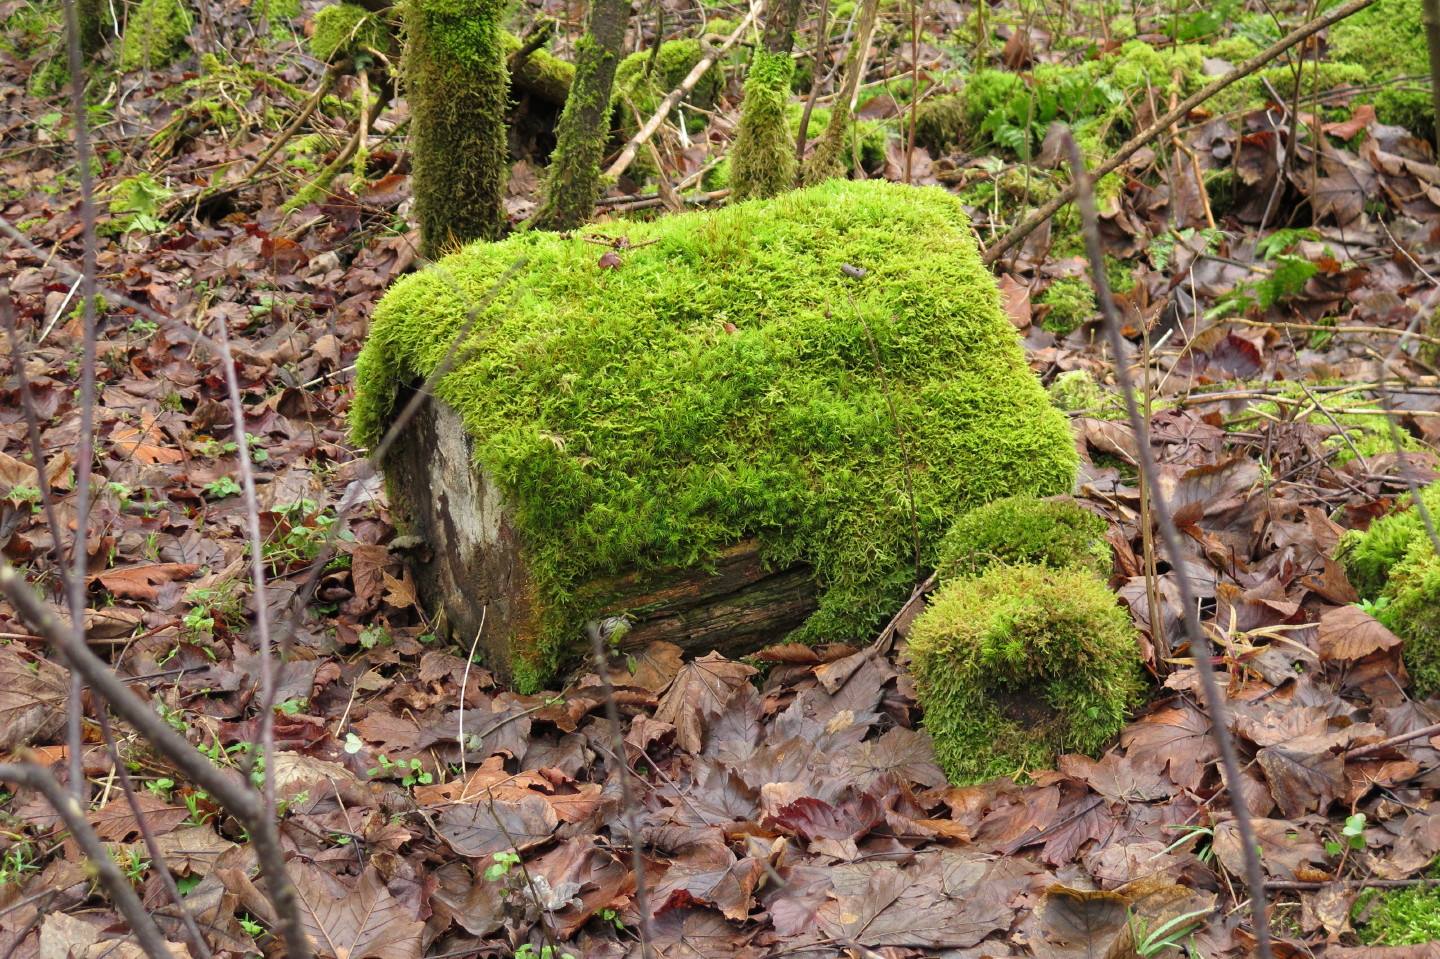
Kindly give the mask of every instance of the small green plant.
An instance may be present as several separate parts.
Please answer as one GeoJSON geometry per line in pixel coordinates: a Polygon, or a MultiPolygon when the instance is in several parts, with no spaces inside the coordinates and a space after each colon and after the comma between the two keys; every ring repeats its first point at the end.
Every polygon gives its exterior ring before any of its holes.
{"type": "Polygon", "coordinates": [[[599,910],[598,915],[601,921],[612,924],[617,931],[623,931],[625,926],[617,911],[609,908],[599,910]]]}
{"type": "Polygon", "coordinates": [[[265,933],[265,927],[258,921],[248,914],[243,914],[237,917],[241,928],[248,934],[253,937],[259,937],[265,933]]]}
{"type": "Polygon", "coordinates": [[[186,807],[188,814],[186,825],[204,825],[214,819],[214,813],[207,809],[201,808],[203,803],[209,802],[210,798],[206,792],[202,791],[180,793],[179,797],[186,807]]]}
{"type": "Polygon", "coordinates": [[[573,955],[567,952],[557,952],[556,947],[549,945],[543,945],[537,950],[530,943],[524,943],[514,953],[515,959],[576,959],[573,955]]]}
{"type": "Polygon", "coordinates": [[[108,226],[113,233],[125,233],[136,231],[155,234],[166,231],[166,225],[158,216],[163,207],[175,196],[175,192],[158,181],[149,172],[143,172],[120,181],[111,192],[109,210],[118,217],[108,226]]]}
{"type": "Polygon", "coordinates": [[[1341,834],[1344,842],[1326,841],[1325,846],[1328,855],[1337,855],[1347,848],[1351,850],[1363,850],[1366,844],[1364,834],[1366,826],[1366,817],[1364,813],[1357,813],[1346,818],[1341,834]]]}
{"type": "Polygon", "coordinates": [[[245,623],[240,583],[230,578],[212,587],[194,591],[186,599],[193,607],[182,616],[182,623],[188,639],[193,639],[217,631],[232,632],[240,628],[245,623]]]}
{"type": "Polygon", "coordinates": [[[39,512],[42,495],[40,489],[24,486],[14,486],[5,497],[18,506],[22,504],[28,504],[31,512],[39,512]]]}
{"type": "Polygon", "coordinates": [[[111,857],[130,883],[137,886],[143,881],[144,872],[151,866],[150,860],[144,858],[138,849],[111,849],[111,857]]]}
{"type": "Polygon", "coordinates": [[[295,715],[303,712],[308,705],[308,699],[303,698],[293,698],[278,704],[276,708],[282,713],[286,715],[295,715]]]}
{"type": "Polygon", "coordinates": [[[205,485],[202,490],[209,499],[221,499],[241,493],[242,488],[234,479],[228,476],[223,476],[205,485]]]}
{"type": "Polygon", "coordinates": [[[1187,825],[1185,826],[1167,826],[1163,827],[1179,831],[1183,834],[1153,858],[1157,858],[1176,849],[1190,841],[1198,839],[1194,854],[1203,863],[1208,864],[1214,859],[1213,840],[1213,828],[1197,825],[1187,825]]]}
{"type": "Polygon", "coordinates": [[[382,754],[377,759],[379,766],[369,770],[367,774],[373,777],[379,775],[382,770],[389,775],[402,775],[401,783],[406,789],[417,784],[428,785],[433,782],[433,775],[424,769],[422,762],[417,756],[407,761],[390,761],[386,755],[382,754]]]}
{"type": "Polygon", "coordinates": [[[29,875],[39,872],[41,867],[39,850],[32,841],[22,840],[12,843],[0,856],[0,887],[5,887],[20,883],[29,875]]]}
{"type": "Polygon", "coordinates": [[[492,854],[493,863],[485,869],[484,878],[488,881],[494,882],[502,879],[508,875],[512,868],[520,863],[520,858],[517,854],[510,852],[499,852],[492,854]]]}

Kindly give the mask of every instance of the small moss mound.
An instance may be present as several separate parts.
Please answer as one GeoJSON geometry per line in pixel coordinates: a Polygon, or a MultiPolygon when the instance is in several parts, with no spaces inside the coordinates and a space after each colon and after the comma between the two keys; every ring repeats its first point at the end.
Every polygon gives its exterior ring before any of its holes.
{"type": "Polygon", "coordinates": [[[939,763],[954,784],[967,785],[1003,776],[1019,777],[1039,768],[1050,768],[1060,751],[1095,752],[1120,730],[1142,691],[1135,629],[1103,582],[1089,569],[994,565],[977,577],[955,579],[943,586],[915,623],[908,640],[918,695],[939,763]]]}
{"type": "Polygon", "coordinates": [[[361,445],[373,445],[388,425],[399,389],[433,371],[469,312],[508,267],[525,260],[511,293],[481,314],[469,353],[435,389],[439,398],[460,412],[475,443],[477,461],[514,506],[544,628],[514,668],[521,685],[536,686],[575,650],[580,625],[610,598],[581,588],[606,574],[700,564],[741,539],[757,536],[768,562],[813,564],[825,594],[797,639],[856,639],[892,612],[913,587],[915,519],[923,537],[922,564],[934,566],[934,545],[958,512],[1005,495],[1069,492],[1076,459],[1067,427],[1029,370],[957,199],[942,189],[840,181],[776,197],[644,223],[607,223],[606,232],[629,240],[617,269],[601,269],[597,247],[577,237],[533,232],[467,247],[432,270],[399,280],[381,302],[358,368],[351,427],[361,445]],[[875,354],[911,451],[903,456],[875,354]],[[860,281],[841,272],[846,263],[868,270],[860,281]],[[906,476],[914,483],[913,519],[906,476]]]}
{"type": "MultiPolygon", "coordinates": [[[[1366,532],[1350,531],[1341,538],[1336,553],[1361,598],[1374,604],[1372,609],[1377,618],[1405,641],[1403,655],[1416,695],[1427,698],[1440,692],[1440,562],[1419,511],[1410,507],[1376,520],[1366,532]]],[[[1422,499],[1434,522],[1440,523],[1440,483],[1422,490],[1422,499]]]]}
{"type": "Polygon", "coordinates": [[[192,18],[185,0],[141,0],[140,4],[130,13],[122,40],[120,54],[120,69],[126,70],[163,68],[186,54],[189,49],[185,41],[192,27],[192,18]]]}
{"type": "Polygon", "coordinates": [[[972,509],[956,520],[940,544],[936,570],[942,584],[958,577],[978,575],[998,564],[1090,569],[1101,577],[1108,577],[1111,567],[1111,551],[1105,539],[1106,520],[1070,501],[1053,501],[1024,496],[1004,498],[972,509]]]}
{"type": "Polygon", "coordinates": [[[309,40],[310,52],[318,59],[327,62],[351,57],[367,48],[386,53],[392,52],[394,44],[390,30],[379,16],[356,4],[340,3],[321,8],[313,17],[313,33],[309,40]]]}
{"type": "Polygon", "coordinates": [[[956,94],[949,94],[923,101],[916,109],[915,124],[916,142],[938,154],[959,145],[965,137],[970,114],[965,96],[956,94]]]}
{"type": "Polygon", "coordinates": [[[1085,411],[1094,418],[1109,418],[1117,413],[1114,394],[1102,386],[1091,373],[1085,370],[1071,370],[1059,374],[1052,382],[1048,388],[1052,403],[1060,410],[1067,412],[1085,411]]]}

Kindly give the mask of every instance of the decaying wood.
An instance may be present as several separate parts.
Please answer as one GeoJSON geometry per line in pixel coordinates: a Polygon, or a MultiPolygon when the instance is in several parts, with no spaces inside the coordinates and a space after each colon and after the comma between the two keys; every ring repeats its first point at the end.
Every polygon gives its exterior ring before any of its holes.
{"type": "MultiPolygon", "coordinates": [[[[421,410],[385,459],[384,466],[394,516],[425,607],[447,627],[454,640],[468,649],[477,640],[487,665],[505,675],[513,653],[534,639],[538,628],[535,587],[524,560],[524,538],[513,521],[514,510],[491,479],[473,466],[473,444],[455,410],[434,400],[421,410]]],[[[715,649],[730,656],[750,652],[781,639],[816,609],[817,591],[810,567],[802,564],[783,569],[767,568],[753,539],[736,543],[704,566],[614,576],[583,586],[579,592],[620,598],[597,612],[595,623],[608,633],[622,614],[630,627],[618,642],[620,649],[635,649],[661,639],[700,655],[715,649]]],[[[582,631],[574,637],[576,659],[584,656],[589,642],[582,631]]]]}

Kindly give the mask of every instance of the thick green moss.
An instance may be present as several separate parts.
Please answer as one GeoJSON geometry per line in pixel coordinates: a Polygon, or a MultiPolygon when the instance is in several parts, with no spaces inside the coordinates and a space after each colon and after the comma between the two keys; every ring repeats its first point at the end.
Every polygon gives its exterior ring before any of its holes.
{"type": "Polygon", "coordinates": [[[959,577],[942,586],[912,628],[908,641],[918,696],[939,763],[954,784],[964,785],[1050,767],[1061,751],[1094,752],[1122,728],[1142,689],[1135,629],[1106,586],[1090,569],[995,565],[977,577],[959,577]]]}
{"type": "Polygon", "coordinates": [[[528,685],[537,684],[574,651],[579,623],[605,604],[605,596],[576,597],[576,589],[606,573],[702,563],[741,538],[756,536],[772,563],[810,562],[826,593],[798,639],[857,638],[893,611],[912,586],[916,563],[907,476],[912,481],[925,565],[934,565],[934,543],[959,511],[1007,495],[1069,492],[1076,460],[1066,425],[1031,374],[955,197],[939,189],[844,181],[713,211],[606,227],[632,242],[618,269],[601,269],[596,245],[556,234],[526,233],[497,244],[473,244],[430,271],[400,280],[382,301],[360,360],[351,423],[357,442],[371,446],[389,422],[398,388],[432,371],[474,304],[510,265],[525,260],[512,303],[484,313],[467,359],[437,385],[438,397],[460,411],[476,442],[477,460],[514,504],[538,590],[545,630],[516,671],[528,685]],[[876,351],[905,434],[910,459],[903,456],[876,364],[876,351]],[[860,281],[841,273],[847,263],[869,271],[860,281]]]}
{"type": "MultiPolygon", "coordinates": [[[[1366,532],[1350,531],[1342,537],[1335,553],[1360,597],[1375,604],[1375,616],[1405,641],[1403,656],[1417,695],[1427,697],[1440,692],[1440,563],[1419,511],[1411,506],[1374,521],[1366,532]]],[[[1440,522],[1440,483],[1422,489],[1422,499],[1434,522],[1440,522]]]]}
{"type": "MultiPolygon", "coordinates": [[[[1356,900],[1352,915],[1371,914],[1368,919],[1357,923],[1357,932],[1364,943],[1380,946],[1401,946],[1440,942],[1440,892],[1435,885],[1424,884],[1413,887],[1387,891],[1367,890],[1356,900]]],[[[1431,877],[1437,875],[1437,865],[1433,862],[1426,874],[1431,877]]]]}
{"type": "Polygon", "coordinates": [[[352,57],[366,47],[388,54],[393,48],[393,41],[389,28],[379,16],[356,4],[340,3],[321,8],[313,18],[313,33],[309,40],[310,51],[317,59],[328,62],[352,57]]]}
{"type": "Polygon", "coordinates": [[[790,56],[756,49],[745,84],[741,116],[733,149],[730,175],[733,200],[775,196],[794,187],[796,174],[794,141],[786,118],[794,66],[790,56]]]}
{"type": "MultiPolygon", "coordinates": [[[[1331,57],[1357,68],[1360,83],[1377,83],[1400,76],[1415,77],[1412,86],[1424,86],[1429,73],[1428,52],[1422,17],[1422,4],[1408,0],[1377,0],[1377,2],[1335,25],[1330,31],[1331,57]]],[[[1433,107],[1428,90],[1384,89],[1370,97],[1381,122],[1403,126],[1421,138],[1432,139],[1436,130],[1433,107]]]]}
{"type": "Polygon", "coordinates": [[[1105,539],[1107,525],[1104,519],[1070,501],[1042,500],[1027,496],[1006,497],[972,509],[958,518],[942,540],[937,560],[937,573],[942,584],[959,577],[977,575],[998,564],[1087,569],[1107,578],[1112,564],[1110,548],[1105,539]]]}
{"type": "Polygon", "coordinates": [[[132,10],[127,21],[120,51],[120,69],[125,70],[163,68],[188,53],[188,47],[185,41],[192,27],[192,18],[185,0],[143,0],[132,10]]]}
{"type": "Polygon", "coordinates": [[[626,0],[593,0],[589,30],[576,44],[576,71],[557,130],[557,142],[546,176],[543,201],[534,221],[542,229],[573,230],[590,220],[602,188],[601,167],[609,126],[614,76],[623,42],[629,7],[626,0]]]}
{"type": "MultiPolygon", "coordinates": [[[[650,49],[638,51],[626,57],[616,69],[615,82],[621,129],[627,138],[639,128],[627,101],[638,111],[642,122],[649,119],[664,98],[681,83],[705,54],[699,39],[680,39],[663,42],[653,56],[650,49]]],[[[716,63],[707,70],[677,110],[688,104],[707,110],[716,103],[725,83],[724,70],[716,63]]],[[[696,133],[705,127],[708,118],[701,111],[684,111],[687,132],[696,133]]]]}
{"type": "Polygon", "coordinates": [[[1098,308],[1091,282],[1083,277],[1063,277],[1053,282],[1050,287],[1037,297],[1035,303],[1051,307],[1042,322],[1043,329],[1064,337],[1097,314],[1098,308]]]}
{"type": "Polygon", "coordinates": [[[406,38],[405,73],[412,116],[412,138],[414,211],[421,230],[421,253],[432,260],[472,240],[497,238],[504,224],[503,193],[509,170],[504,120],[508,80],[500,23],[504,8],[503,0],[406,0],[403,10],[406,38]]]}

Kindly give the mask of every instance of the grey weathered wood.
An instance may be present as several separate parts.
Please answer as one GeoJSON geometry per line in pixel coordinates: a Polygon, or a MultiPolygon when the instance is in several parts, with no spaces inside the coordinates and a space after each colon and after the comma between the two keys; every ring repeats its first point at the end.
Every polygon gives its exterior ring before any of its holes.
{"type": "MultiPolygon", "coordinates": [[[[523,537],[498,486],[474,466],[474,441],[466,433],[457,411],[433,399],[404,431],[384,464],[394,517],[401,533],[421,537],[424,547],[407,551],[424,607],[445,625],[456,643],[468,649],[478,635],[487,665],[505,675],[514,652],[534,639],[537,628],[534,589],[524,561],[523,537]]],[[[595,623],[607,631],[614,624],[599,622],[624,614],[630,628],[619,641],[620,649],[635,649],[653,641],[665,640],[700,655],[715,649],[730,655],[752,652],[783,637],[803,622],[817,606],[817,589],[810,567],[801,564],[778,570],[765,567],[755,541],[737,542],[703,567],[630,573],[597,581],[584,589],[624,597],[599,611],[595,623]]],[[[576,660],[589,653],[589,638],[581,631],[573,637],[576,660]]]]}

